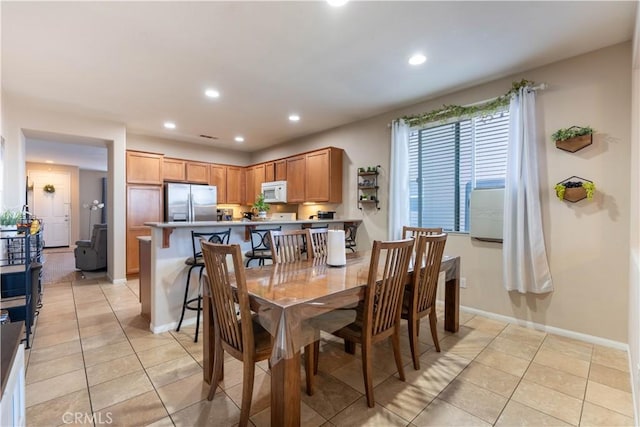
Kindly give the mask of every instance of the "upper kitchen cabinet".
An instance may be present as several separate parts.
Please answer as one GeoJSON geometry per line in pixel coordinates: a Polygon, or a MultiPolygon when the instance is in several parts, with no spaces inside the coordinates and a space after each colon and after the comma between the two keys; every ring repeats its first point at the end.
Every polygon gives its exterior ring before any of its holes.
{"type": "Polygon", "coordinates": [[[274,162],[274,181],[286,181],[287,179],[287,162],[284,158],[283,160],[279,160],[274,162]]]}
{"type": "Polygon", "coordinates": [[[187,182],[191,183],[202,184],[209,184],[209,164],[207,163],[187,161],[186,164],[186,178],[187,182]]]}
{"type": "Polygon", "coordinates": [[[268,182],[275,181],[275,162],[269,162],[265,164],[265,182],[268,182]]]}
{"type": "Polygon", "coordinates": [[[313,202],[342,203],[342,163],[343,149],[329,148],[312,152],[306,154],[305,191],[305,202],[313,202]]]}
{"type": "Polygon", "coordinates": [[[287,172],[286,165],[287,163],[286,159],[282,159],[276,161],[265,163],[265,182],[278,181],[287,181],[287,172]]]}
{"type": "Polygon", "coordinates": [[[291,157],[286,159],[287,187],[287,203],[301,203],[305,202],[305,176],[306,172],[305,157],[304,155],[291,157]]]}
{"type": "Polygon", "coordinates": [[[257,195],[261,193],[261,186],[263,182],[266,182],[265,164],[259,164],[246,168],[246,189],[245,204],[252,204],[255,202],[257,195]]]}
{"type": "Polygon", "coordinates": [[[164,181],[179,182],[185,181],[186,177],[185,161],[180,159],[168,158],[163,158],[163,177],[164,181]]]}
{"type": "Polygon", "coordinates": [[[245,195],[245,170],[243,167],[231,166],[226,166],[226,203],[231,204],[240,204],[244,201],[245,195]]]}
{"type": "Polygon", "coordinates": [[[217,204],[227,204],[227,166],[214,164],[211,163],[209,173],[209,185],[216,186],[217,188],[217,204]]]}
{"type": "Polygon", "coordinates": [[[163,155],[159,154],[133,151],[127,151],[126,173],[127,179],[127,183],[136,184],[148,184],[161,185],[163,181],[163,155]]]}

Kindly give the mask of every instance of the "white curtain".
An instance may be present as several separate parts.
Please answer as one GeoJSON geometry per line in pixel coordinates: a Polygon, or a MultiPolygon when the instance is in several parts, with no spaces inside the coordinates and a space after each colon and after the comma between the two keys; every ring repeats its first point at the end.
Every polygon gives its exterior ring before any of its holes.
{"type": "Polygon", "coordinates": [[[408,172],[409,158],[409,126],[401,119],[392,121],[390,167],[389,215],[388,236],[392,240],[401,238],[402,226],[409,225],[409,176],[408,172]]]}
{"type": "Polygon", "coordinates": [[[510,105],[510,121],[504,213],[503,246],[503,278],[505,288],[509,291],[515,290],[521,293],[545,293],[553,291],[553,285],[547,259],[542,225],[539,190],[537,155],[537,144],[535,108],[535,92],[524,86],[512,99],[510,105]]]}

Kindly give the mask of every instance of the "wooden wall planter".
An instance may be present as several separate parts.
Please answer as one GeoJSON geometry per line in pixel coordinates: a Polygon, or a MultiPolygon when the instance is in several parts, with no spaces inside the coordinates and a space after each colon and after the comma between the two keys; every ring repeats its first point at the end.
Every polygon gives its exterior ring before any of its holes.
{"type": "MultiPolygon", "coordinates": [[[[582,186],[573,187],[564,187],[564,194],[561,200],[573,203],[577,202],[584,199],[588,197],[587,193],[587,189],[582,186]]],[[[588,183],[593,184],[593,181],[582,178],[577,176],[573,176],[560,182],[556,186],[556,194],[559,198],[558,186],[567,184],[571,185],[575,185],[576,182],[583,183],[588,183]]]]}
{"type": "Polygon", "coordinates": [[[587,194],[585,189],[581,187],[577,187],[579,188],[566,188],[563,199],[569,202],[575,203],[586,198],[587,194]]]}
{"type": "Polygon", "coordinates": [[[573,153],[582,149],[592,144],[592,134],[587,134],[589,135],[584,135],[560,141],[556,141],[556,147],[562,150],[573,153]]]}

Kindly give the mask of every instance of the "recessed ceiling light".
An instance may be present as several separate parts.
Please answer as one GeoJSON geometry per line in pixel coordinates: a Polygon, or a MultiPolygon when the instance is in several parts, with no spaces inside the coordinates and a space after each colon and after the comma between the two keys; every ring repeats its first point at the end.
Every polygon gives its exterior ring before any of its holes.
{"type": "Polygon", "coordinates": [[[296,114],[292,114],[289,116],[289,120],[293,122],[296,122],[300,120],[300,116],[296,114]]]}
{"type": "Polygon", "coordinates": [[[340,7],[345,5],[348,1],[349,0],[327,0],[327,2],[330,6],[335,7],[340,7]]]}
{"type": "Polygon", "coordinates": [[[165,122],[164,125],[165,128],[170,129],[174,129],[176,128],[176,124],[172,122],[165,122]]]}
{"type": "Polygon", "coordinates": [[[51,160],[46,160],[45,163],[49,164],[53,164],[54,162],[51,160]]]}
{"type": "Polygon", "coordinates": [[[244,142],[244,137],[240,136],[237,136],[233,139],[237,142],[244,142]]]}
{"type": "Polygon", "coordinates": [[[214,89],[208,89],[205,91],[205,95],[208,97],[212,98],[216,98],[220,97],[220,92],[214,89]]]}
{"type": "Polygon", "coordinates": [[[408,61],[410,65],[419,65],[423,64],[426,60],[427,59],[425,55],[418,53],[411,56],[408,61]]]}

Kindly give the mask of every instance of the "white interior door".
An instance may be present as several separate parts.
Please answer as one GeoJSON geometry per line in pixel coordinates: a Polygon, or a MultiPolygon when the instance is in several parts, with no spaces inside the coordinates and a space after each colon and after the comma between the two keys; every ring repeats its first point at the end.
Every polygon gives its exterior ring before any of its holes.
{"type": "Polygon", "coordinates": [[[71,180],[70,173],[58,171],[29,171],[29,178],[33,183],[33,201],[30,211],[35,215],[43,219],[44,227],[44,239],[45,247],[54,247],[69,246],[70,234],[70,186],[71,180]],[[55,192],[49,193],[43,190],[44,186],[51,183],[55,188],[55,192]]]}

